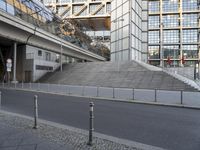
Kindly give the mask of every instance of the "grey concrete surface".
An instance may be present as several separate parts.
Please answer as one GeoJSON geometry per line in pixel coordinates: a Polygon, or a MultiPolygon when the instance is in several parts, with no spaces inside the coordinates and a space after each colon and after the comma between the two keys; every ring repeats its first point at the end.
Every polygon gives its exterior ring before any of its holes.
{"type": "Polygon", "coordinates": [[[36,93],[39,97],[39,117],[43,119],[56,122],[83,129],[88,129],[88,116],[89,102],[94,100],[95,106],[95,131],[101,133],[146,144],[172,150],[199,150],[200,148],[199,142],[200,136],[200,114],[199,110],[181,108],[177,108],[157,106],[127,103],[106,101],[84,98],[53,95],[33,92],[29,92],[10,90],[2,90],[2,106],[3,110],[6,110],[32,116],[33,97],[36,93]]]}
{"type": "Polygon", "coordinates": [[[112,149],[119,150],[163,150],[163,149],[135,142],[123,140],[124,139],[118,139],[104,135],[96,133],[94,135],[92,147],[87,145],[88,139],[88,134],[86,131],[71,127],[52,122],[43,120],[39,120],[39,125],[38,130],[32,129],[33,121],[31,117],[26,116],[18,114],[0,110],[0,132],[2,136],[0,138],[0,150],[59,150],[114,150],[112,149]]]}
{"type": "Polygon", "coordinates": [[[119,87],[128,88],[151,89],[155,89],[155,88],[159,89],[172,90],[184,90],[191,91],[195,90],[194,88],[175,78],[161,71],[155,71],[149,70],[143,66],[133,61],[129,62],[122,62],[118,63],[112,62],[94,62],[86,63],[68,64],[63,67],[63,72],[57,72],[49,73],[39,80],[39,82],[46,83],[56,84],[77,85],[91,86],[108,87],[112,87],[121,88],[119,87]]]}
{"type": "MultiPolygon", "coordinates": [[[[18,127],[14,127],[11,123],[5,122],[2,121],[6,121],[1,117],[7,117],[4,115],[0,114],[0,121],[1,119],[0,126],[0,150],[67,150],[72,150],[72,147],[65,145],[58,144],[49,140],[42,138],[26,130],[22,129],[18,129],[18,127]]],[[[30,128],[30,130],[34,130],[32,129],[30,128]]],[[[13,120],[9,120],[12,121],[13,123],[13,120]]]]}

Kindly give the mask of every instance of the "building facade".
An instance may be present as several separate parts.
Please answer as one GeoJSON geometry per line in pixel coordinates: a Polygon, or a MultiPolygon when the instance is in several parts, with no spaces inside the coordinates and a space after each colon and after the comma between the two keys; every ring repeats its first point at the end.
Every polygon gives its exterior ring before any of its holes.
{"type": "Polygon", "coordinates": [[[118,61],[137,60],[147,62],[147,30],[148,32],[147,23],[147,15],[148,17],[147,10],[147,1],[143,0],[133,0],[135,1],[129,0],[113,0],[111,3],[111,61],[118,61]]]}
{"type": "Polygon", "coordinates": [[[194,64],[194,62],[199,61],[200,55],[200,15],[199,0],[149,0],[148,9],[148,26],[149,30],[148,35],[148,62],[153,65],[167,66],[190,66],[194,64]]]}
{"type": "Polygon", "coordinates": [[[72,19],[77,20],[82,27],[81,29],[94,40],[102,42],[110,48],[110,20],[111,4],[111,0],[43,0],[43,3],[52,10],[59,15],[63,19],[72,19]]]}

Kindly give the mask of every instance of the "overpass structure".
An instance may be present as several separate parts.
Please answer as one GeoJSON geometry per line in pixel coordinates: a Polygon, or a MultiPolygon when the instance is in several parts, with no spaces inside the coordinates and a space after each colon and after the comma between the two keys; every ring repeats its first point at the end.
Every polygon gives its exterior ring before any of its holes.
{"type": "MultiPolygon", "coordinates": [[[[30,76],[34,76],[33,74],[33,70],[39,70],[40,74],[38,77],[28,77],[27,81],[34,81],[36,80],[50,70],[55,70],[57,64],[57,68],[60,64],[62,70],[62,56],[66,56],[70,58],[76,59],[80,61],[103,61],[107,60],[103,57],[88,50],[73,44],[60,37],[45,30],[20,18],[0,9],[0,63],[3,62],[4,65],[0,64],[0,75],[2,76],[2,68],[6,66],[4,61],[8,58],[12,58],[13,62],[12,63],[12,68],[11,72],[9,76],[12,81],[22,81],[26,78],[26,72],[23,76],[21,66],[27,65],[27,62],[22,61],[25,57],[23,56],[24,54],[18,52],[19,47],[25,46],[27,50],[27,46],[32,46],[36,50],[41,51],[39,49],[46,50],[45,55],[46,62],[40,62],[40,65],[36,65],[35,62],[32,62],[32,69],[28,69],[30,76]],[[61,59],[57,62],[53,64],[49,67],[48,65],[42,65],[51,59],[50,53],[57,54],[61,59]],[[5,52],[8,46],[12,54],[6,55],[8,57],[3,59],[3,55],[5,56],[5,52]],[[17,80],[17,76],[19,77],[17,80]],[[3,49],[4,47],[4,52],[3,49]],[[3,54],[2,53],[3,50],[3,54]]],[[[29,60],[28,64],[31,62],[29,60]]],[[[39,51],[38,54],[39,56],[39,51]]]]}
{"type": "Polygon", "coordinates": [[[72,44],[72,43],[68,42],[63,39],[44,30],[24,21],[18,18],[0,10],[0,34],[1,42],[7,40],[11,40],[14,42],[26,44],[46,49],[53,52],[58,53],[60,54],[62,49],[62,54],[65,55],[84,60],[91,61],[103,61],[106,59],[105,58],[93,53],[89,51],[72,44]]]}

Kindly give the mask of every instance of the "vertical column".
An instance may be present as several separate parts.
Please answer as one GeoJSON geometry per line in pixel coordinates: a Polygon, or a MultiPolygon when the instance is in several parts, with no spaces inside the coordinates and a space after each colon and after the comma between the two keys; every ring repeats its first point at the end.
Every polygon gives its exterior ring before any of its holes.
{"type": "Polygon", "coordinates": [[[61,45],[60,58],[60,69],[61,73],[63,69],[62,66],[62,62],[63,64],[62,59],[62,49],[63,51],[62,42],[61,40],[61,45]]]}
{"type": "Polygon", "coordinates": [[[17,59],[16,61],[17,57],[17,44],[18,43],[14,42],[14,55],[13,60],[14,58],[13,63],[13,81],[12,82],[16,83],[17,82],[16,79],[16,63],[17,59]]]}
{"type": "MultiPolygon", "coordinates": [[[[198,15],[198,46],[197,44],[198,48],[198,59],[199,69],[199,73],[200,71],[200,12],[198,15]]],[[[200,8],[200,1],[198,1],[198,11],[200,8]]]]}
{"type": "Polygon", "coordinates": [[[180,66],[183,66],[183,61],[182,60],[183,56],[182,45],[182,41],[183,37],[182,39],[183,33],[183,29],[182,31],[183,23],[182,10],[182,0],[179,0],[179,13],[180,17],[179,15],[180,19],[180,37],[179,35],[180,41],[180,66]]]}
{"type": "Polygon", "coordinates": [[[129,21],[129,48],[128,57],[128,61],[131,61],[132,57],[132,14],[133,16],[132,11],[132,3],[135,3],[131,1],[133,0],[130,0],[129,3],[129,16],[130,14],[129,21]]]}
{"type": "Polygon", "coordinates": [[[163,67],[164,67],[164,58],[163,43],[163,21],[162,16],[163,8],[162,10],[163,3],[162,5],[162,0],[160,0],[160,66],[163,67]]]}

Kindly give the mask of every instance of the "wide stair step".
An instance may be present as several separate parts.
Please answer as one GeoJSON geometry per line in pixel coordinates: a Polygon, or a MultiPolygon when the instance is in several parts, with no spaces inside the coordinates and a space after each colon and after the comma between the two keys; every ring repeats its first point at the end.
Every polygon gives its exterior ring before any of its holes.
{"type": "Polygon", "coordinates": [[[57,84],[76,85],[95,86],[112,87],[131,88],[153,89],[176,90],[186,90],[195,91],[197,90],[188,84],[190,83],[185,83],[166,73],[158,69],[154,69],[146,67],[145,64],[141,64],[137,62],[133,61],[127,62],[91,62],[83,63],[67,64],[63,66],[63,72],[58,71],[51,73],[46,74],[43,78],[41,78],[39,82],[57,84]]]}

